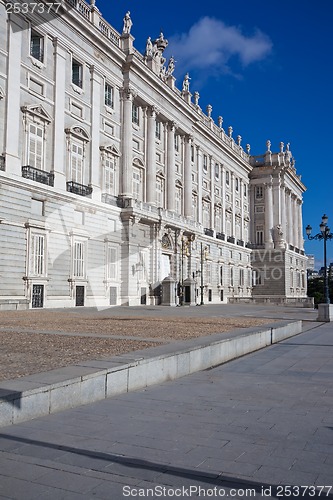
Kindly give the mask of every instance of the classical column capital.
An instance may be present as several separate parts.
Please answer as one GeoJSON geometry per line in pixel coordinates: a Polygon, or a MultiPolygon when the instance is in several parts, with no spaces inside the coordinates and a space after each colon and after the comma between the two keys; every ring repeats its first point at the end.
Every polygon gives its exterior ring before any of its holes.
{"type": "Polygon", "coordinates": [[[126,100],[131,101],[137,96],[137,93],[133,88],[129,87],[124,87],[120,89],[120,97],[122,100],[126,100]]]}

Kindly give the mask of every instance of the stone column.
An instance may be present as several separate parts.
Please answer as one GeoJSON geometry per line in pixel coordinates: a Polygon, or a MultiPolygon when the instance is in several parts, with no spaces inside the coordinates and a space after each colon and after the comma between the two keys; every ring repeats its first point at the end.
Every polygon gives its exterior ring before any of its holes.
{"type": "Polygon", "coordinates": [[[272,249],[273,247],[272,231],[273,229],[273,201],[272,186],[272,182],[265,183],[265,242],[265,248],[272,249]]]}
{"type": "Polygon", "coordinates": [[[153,106],[147,110],[147,151],[147,195],[146,202],[152,204],[156,205],[156,146],[155,141],[156,119],[156,108],[153,106]]]}
{"type": "Polygon", "coordinates": [[[60,43],[59,39],[54,39],[53,43],[54,47],[55,88],[54,117],[53,158],[53,167],[55,175],[54,180],[54,186],[59,189],[65,189],[66,178],[65,138],[64,136],[65,122],[65,86],[66,82],[63,75],[66,74],[66,63],[67,51],[60,43]]]}
{"type": "Polygon", "coordinates": [[[198,181],[198,197],[197,209],[198,211],[197,216],[197,220],[201,225],[202,223],[202,184],[203,180],[202,175],[203,162],[202,153],[199,146],[197,146],[197,161],[198,181]]]}
{"type": "Polygon", "coordinates": [[[226,218],[225,209],[225,198],[226,194],[225,177],[225,168],[223,164],[221,169],[222,183],[222,201],[221,220],[221,232],[225,234],[226,234],[226,223],[225,216],[226,218]]]}
{"type": "Polygon", "coordinates": [[[89,183],[93,186],[93,191],[92,195],[93,199],[100,201],[100,197],[102,182],[100,164],[100,152],[99,148],[100,142],[100,133],[101,91],[102,77],[96,70],[96,69],[93,65],[90,70],[91,74],[91,133],[90,156],[90,162],[89,183]]]}
{"type": "Polygon", "coordinates": [[[185,136],[184,167],[184,213],[185,217],[193,217],[192,210],[192,177],[191,154],[191,149],[192,137],[188,135],[185,136]]]}
{"type": "Polygon", "coordinates": [[[175,150],[174,146],[175,128],[175,124],[176,123],[172,122],[168,124],[167,155],[167,209],[175,212],[175,150]]]}
{"type": "Polygon", "coordinates": [[[292,203],[291,192],[288,188],[287,195],[287,244],[292,246],[293,242],[293,233],[292,214],[292,203]]]}
{"type": "Polygon", "coordinates": [[[302,200],[298,199],[300,200],[297,200],[298,216],[298,227],[299,231],[298,248],[301,250],[303,250],[304,246],[303,234],[303,230],[302,211],[302,200]]]}
{"type": "Polygon", "coordinates": [[[132,198],[132,124],[132,106],[134,94],[131,88],[123,88],[121,96],[123,106],[122,113],[123,117],[122,138],[122,156],[121,160],[122,164],[122,172],[121,191],[120,195],[124,198],[132,198]]]}
{"type": "Polygon", "coordinates": [[[297,207],[297,199],[296,195],[292,195],[292,214],[293,234],[293,246],[298,248],[299,233],[299,229],[298,225],[299,223],[297,207]]]}
{"type": "Polygon", "coordinates": [[[235,176],[233,172],[231,172],[231,177],[230,181],[231,185],[230,184],[231,190],[231,204],[232,208],[231,221],[231,236],[236,237],[235,215],[236,210],[235,201],[235,176]]]}
{"type": "Polygon", "coordinates": [[[239,183],[240,183],[239,187],[240,195],[240,211],[241,215],[240,228],[240,239],[244,241],[244,203],[243,188],[243,184],[244,184],[242,179],[240,179],[239,183]]]}
{"type": "Polygon", "coordinates": [[[286,226],[287,228],[286,219],[286,197],[285,188],[283,184],[281,186],[280,203],[281,201],[281,211],[280,209],[281,218],[279,222],[281,226],[283,234],[283,237],[284,241],[287,241],[286,226]]]}
{"type": "Polygon", "coordinates": [[[211,198],[210,217],[210,227],[211,229],[215,229],[215,208],[214,210],[215,202],[215,165],[214,160],[212,156],[210,156],[210,173],[211,185],[210,194],[211,198]]]}
{"type": "MultiPolygon", "coordinates": [[[[25,22],[17,15],[11,13],[8,27],[8,59],[7,66],[8,70],[6,108],[6,116],[7,128],[5,134],[5,153],[6,171],[10,173],[15,173],[21,176],[21,157],[19,149],[19,143],[21,135],[20,126],[22,122],[22,118],[20,115],[20,101],[21,63],[20,65],[23,26],[20,24],[25,22]]],[[[22,147],[26,147],[24,141],[22,147]]],[[[25,36],[28,33],[24,31],[25,36]]]]}

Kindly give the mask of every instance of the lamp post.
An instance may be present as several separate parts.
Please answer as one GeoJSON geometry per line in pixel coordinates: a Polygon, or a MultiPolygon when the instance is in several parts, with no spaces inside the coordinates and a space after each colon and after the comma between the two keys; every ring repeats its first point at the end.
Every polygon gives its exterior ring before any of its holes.
{"type": "Polygon", "coordinates": [[[320,224],[320,233],[319,233],[311,237],[312,227],[308,224],[306,228],[306,233],[309,240],[315,239],[324,241],[324,304],[330,304],[330,300],[328,283],[327,264],[327,240],[331,240],[333,238],[333,234],[330,232],[330,228],[327,225],[328,217],[325,213],[322,217],[322,221],[320,224]]]}

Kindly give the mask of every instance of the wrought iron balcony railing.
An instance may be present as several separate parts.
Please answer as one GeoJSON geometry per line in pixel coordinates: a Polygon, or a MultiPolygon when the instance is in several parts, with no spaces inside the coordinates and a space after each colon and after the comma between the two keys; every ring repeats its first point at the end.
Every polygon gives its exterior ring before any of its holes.
{"type": "Polygon", "coordinates": [[[214,230],[210,228],[204,228],[204,234],[211,237],[214,237],[214,230]]]}
{"type": "Polygon", "coordinates": [[[90,186],[85,185],[72,181],[68,181],[66,184],[67,191],[82,196],[88,196],[92,194],[93,188],[90,186]]]}
{"type": "Polygon", "coordinates": [[[22,177],[50,186],[54,187],[54,173],[44,171],[28,165],[29,166],[22,166],[22,177]]]}
{"type": "Polygon", "coordinates": [[[0,169],[1,171],[5,171],[5,158],[4,156],[0,156],[0,169]]]}
{"type": "Polygon", "coordinates": [[[221,240],[225,240],[225,235],[226,234],[219,232],[216,233],[216,238],[221,240]]]}

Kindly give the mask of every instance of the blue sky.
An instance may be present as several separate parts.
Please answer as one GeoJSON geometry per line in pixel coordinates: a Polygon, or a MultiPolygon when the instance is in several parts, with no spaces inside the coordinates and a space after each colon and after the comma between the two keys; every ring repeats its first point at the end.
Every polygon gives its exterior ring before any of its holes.
{"type": "MultiPolygon", "coordinates": [[[[224,128],[233,127],[235,136],[242,135],[242,145],[251,144],[251,154],[263,154],[266,149],[266,139],[271,141],[273,151],[278,151],[280,142],[288,143],[296,160],[296,168],[307,188],[304,198],[303,215],[304,228],[309,223],[313,228],[313,233],[318,232],[322,214],[327,213],[333,231],[333,212],[332,208],[333,186],[333,157],[331,144],[333,135],[333,110],[332,87],[333,76],[332,51],[333,2],[329,0],[318,0],[314,3],[307,0],[246,0],[228,1],[206,0],[201,4],[187,0],[159,2],[131,0],[112,2],[96,0],[96,4],[110,24],[121,32],[125,11],[130,10],[133,23],[131,34],[135,37],[134,45],[137,50],[144,52],[147,37],[157,38],[161,31],[170,43],[165,55],[173,55],[177,61],[174,75],[177,79],[176,84],[180,89],[185,72],[189,72],[191,79],[190,92],[200,92],[199,104],[204,111],[209,103],[213,108],[212,116],[215,120],[222,114],[224,128]]],[[[305,251],[316,256],[316,267],[322,266],[323,257],[323,243],[318,241],[306,242],[305,251]]],[[[333,241],[328,243],[328,260],[333,262],[333,241]]]]}

